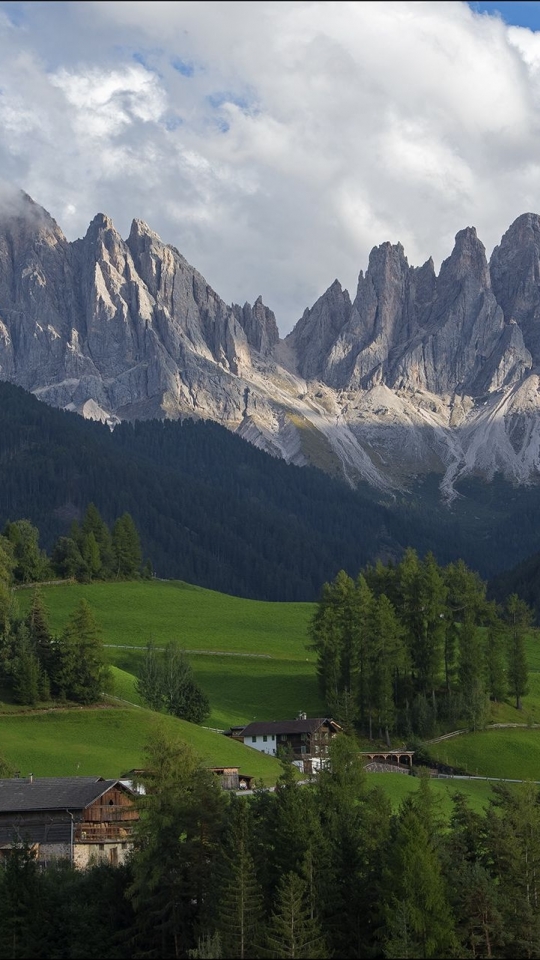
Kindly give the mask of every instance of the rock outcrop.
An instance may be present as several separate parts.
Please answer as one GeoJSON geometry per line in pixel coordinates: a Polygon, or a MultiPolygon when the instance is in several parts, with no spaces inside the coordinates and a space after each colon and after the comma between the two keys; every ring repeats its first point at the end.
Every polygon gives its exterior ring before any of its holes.
{"type": "Polygon", "coordinates": [[[436,275],[431,259],[420,268],[410,267],[401,244],[384,243],[372,251],[366,273],[361,272],[353,301],[337,280],[300,319],[291,334],[280,341],[276,318],[260,297],[252,304],[228,306],[174,247],[166,244],[142,221],[134,220],[127,240],[122,239],[107,216],[98,213],[83,238],[70,244],[50,215],[23,193],[0,216],[0,378],[17,383],[49,403],[113,423],[121,419],[193,416],[217,420],[270,452],[298,464],[310,463],[343,475],[352,485],[362,478],[386,491],[405,487],[422,474],[439,472],[442,495],[452,500],[457,480],[473,472],[491,478],[498,470],[519,484],[534,482],[540,474],[540,218],[530,212],[516,219],[487,263],[485,250],[472,226],[458,233],[453,251],[436,275]]]}

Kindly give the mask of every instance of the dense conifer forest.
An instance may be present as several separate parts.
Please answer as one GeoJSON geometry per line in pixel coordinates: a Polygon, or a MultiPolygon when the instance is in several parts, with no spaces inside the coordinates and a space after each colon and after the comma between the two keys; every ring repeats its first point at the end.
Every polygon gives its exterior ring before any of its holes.
{"type": "Polygon", "coordinates": [[[331,583],[325,584],[311,626],[311,647],[316,651],[319,685],[329,713],[351,731],[358,730],[371,739],[376,736],[390,744],[391,735],[425,738],[444,728],[465,724],[472,730],[484,729],[490,717],[490,701],[500,702],[510,695],[519,711],[527,689],[528,675],[525,640],[533,615],[530,607],[514,593],[499,606],[486,598],[486,584],[460,560],[441,568],[430,553],[422,561],[410,547],[398,564],[368,566],[354,580],[342,570],[331,583]]]}
{"type": "Polygon", "coordinates": [[[140,534],[143,559],[150,557],[158,577],[177,578],[232,594],[271,600],[317,600],[323,583],[333,578],[340,569],[357,570],[378,558],[398,560],[409,545],[423,555],[431,549],[441,564],[462,558],[485,578],[536,551],[540,508],[540,489],[533,487],[517,491],[496,477],[491,485],[469,480],[452,509],[440,504],[436,476],[411,495],[387,496],[381,504],[375,493],[364,485],[357,490],[312,468],[294,467],[263,453],[215,423],[188,420],[123,423],[113,429],[46,406],[21,389],[1,382],[2,428],[0,435],[0,528],[17,518],[26,518],[39,528],[42,546],[50,551],[59,536],[68,536],[73,519],[81,523],[87,505],[93,501],[109,528],[123,513],[130,513],[140,534]]]}
{"type": "Polygon", "coordinates": [[[39,873],[31,852],[22,844],[8,857],[0,874],[0,958],[193,958],[246,958],[527,958],[540,956],[540,796],[536,785],[496,786],[487,811],[474,812],[457,790],[450,822],[442,820],[427,777],[420,776],[417,789],[394,814],[383,791],[370,785],[359,761],[355,742],[342,734],[331,744],[332,764],[313,785],[299,786],[286,760],[275,793],[257,790],[252,797],[226,796],[211,773],[201,768],[188,747],[157,733],[149,743],[143,780],[147,793],[139,798],[142,818],[136,827],[134,852],[126,867],[94,866],[79,873],[66,864],[39,873]]]}

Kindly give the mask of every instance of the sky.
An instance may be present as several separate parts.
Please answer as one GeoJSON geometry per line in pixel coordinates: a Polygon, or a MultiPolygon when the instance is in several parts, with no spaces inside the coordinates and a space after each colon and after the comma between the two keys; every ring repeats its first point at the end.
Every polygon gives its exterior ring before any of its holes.
{"type": "Polygon", "coordinates": [[[22,189],[52,214],[70,240],[81,237],[98,211],[109,215],[124,238],[134,217],[144,220],[193,264],[226,302],[252,302],[260,295],[274,311],[283,336],[337,277],[354,297],[359,271],[366,269],[371,248],[384,242],[402,243],[410,264],[420,265],[432,255],[437,268],[451,252],[456,232],[474,225],[489,254],[517,215],[540,211],[540,2],[483,3],[447,2],[334,2],[330,0],[231,2],[108,2],[0,2],[0,209],[12,188],[22,189]]]}

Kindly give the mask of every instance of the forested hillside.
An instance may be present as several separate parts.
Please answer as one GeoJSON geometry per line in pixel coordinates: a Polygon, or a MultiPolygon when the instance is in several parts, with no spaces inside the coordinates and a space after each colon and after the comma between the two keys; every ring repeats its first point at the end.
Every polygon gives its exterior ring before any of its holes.
{"type": "Polygon", "coordinates": [[[123,423],[114,429],[41,404],[33,396],[7,383],[0,383],[0,524],[26,517],[40,529],[42,546],[49,551],[57,537],[67,535],[73,520],[81,520],[88,504],[93,502],[108,525],[128,511],[140,533],[143,559],[150,558],[157,577],[177,578],[232,594],[274,600],[308,600],[318,598],[323,583],[333,578],[340,569],[356,570],[377,559],[399,559],[408,545],[422,554],[431,549],[441,564],[462,558],[486,578],[537,549],[540,491],[536,486],[518,492],[499,479],[488,485],[473,480],[462,486],[463,497],[450,508],[440,504],[436,477],[414,492],[379,504],[367,487],[355,490],[313,468],[297,468],[267,455],[213,422],[187,420],[123,423]]]}
{"type": "Polygon", "coordinates": [[[536,616],[536,621],[540,623],[540,551],[527,558],[510,570],[493,578],[489,585],[489,592],[492,597],[499,602],[507,595],[515,592],[534,609],[536,616]]]}

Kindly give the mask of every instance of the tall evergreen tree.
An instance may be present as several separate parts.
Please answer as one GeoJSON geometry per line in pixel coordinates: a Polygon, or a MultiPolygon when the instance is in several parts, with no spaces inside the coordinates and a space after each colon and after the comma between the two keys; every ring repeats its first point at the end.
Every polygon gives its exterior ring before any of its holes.
{"type": "Polygon", "coordinates": [[[50,572],[50,568],[47,556],[39,547],[39,532],[36,527],[31,524],[29,520],[24,519],[6,523],[3,536],[12,544],[14,564],[14,576],[16,581],[22,583],[36,582],[47,578],[50,572]]]}
{"type": "Polygon", "coordinates": [[[112,534],[112,545],[115,567],[115,576],[120,579],[131,579],[139,577],[142,560],[142,554],[139,536],[131,515],[126,512],[114,523],[112,534]]]}
{"type": "Polygon", "coordinates": [[[99,567],[94,575],[106,580],[115,574],[115,563],[111,533],[94,503],[90,503],[87,508],[81,526],[81,531],[83,539],[83,556],[85,552],[84,543],[92,535],[96,545],[99,557],[99,567]]]}
{"type": "Polygon", "coordinates": [[[222,956],[234,960],[247,960],[258,956],[262,945],[263,909],[262,891],[256,875],[255,863],[251,851],[250,810],[245,798],[232,799],[229,806],[227,826],[222,844],[222,859],[216,874],[219,885],[217,928],[222,948],[222,956]]]}
{"type": "Polygon", "coordinates": [[[55,663],[53,671],[53,686],[58,693],[78,702],[88,704],[98,701],[111,682],[110,672],[106,662],[101,634],[93,613],[87,601],[82,599],[69,619],[61,636],[55,645],[55,663]]]}
{"type": "Polygon", "coordinates": [[[307,899],[306,882],[297,874],[291,871],[282,878],[277,893],[275,909],[269,921],[267,939],[269,956],[275,958],[294,958],[312,960],[328,958],[329,954],[317,920],[311,918],[307,899]]]}
{"type": "Polygon", "coordinates": [[[144,661],[136,685],[138,693],[152,709],[165,711],[189,722],[200,723],[209,715],[210,705],[207,696],[195,680],[191,666],[184,652],[176,641],[172,641],[159,653],[152,642],[148,644],[144,661]]]}
{"type": "Polygon", "coordinates": [[[515,698],[517,710],[522,710],[522,698],[527,693],[528,677],[528,669],[525,645],[526,633],[532,622],[533,618],[532,612],[525,602],[520,599],[515,593],[508,598],[505,608],[505,619],[507,626],[508,679],[511,693],[515,698]]]}
{"type": "Polygon", "coordinates": [[[42,591],[37,586],[34,590],[31,608],[26,620],[26,624],[39,661],[44,671],[49,675],[52,668],[52,663],[54,656],[54,650],[53,641],[42,591]]]}
{"type": "Polygon", "coordinates": [[[384,935],[384,955],[389,958],[427,958],[452,956],[457,948],[453,919],[449,903],[439,857],[434,847],[425,823],[413,804],[404,804],[389,849],[387,874],[386,911],[386,925],[384,935]]]}
{"type": "Polygon", "coordinates": [[[145,749],[145,771],[141,778],[146,792],[139,797],[140,819],[136,825],[134,834],[135,850],[132,862],[133,880],[129,892],[138,920],[135,940],[137,953],[156,958],[185,956],[188,950],[196,948],[196,930],[202,920],[216,862],[218,838],[222,829],[225,799],[216,778],[201,766],[191,747],[184,742],[173,738],[160,727],[152,735],[145,749]]]}
{"type": "Polygon", "coordinates": [[[374,642],[373,647],[373,664],[371,673],[373,678],[373,705],[376,712],[379,731],[384,733],[387,745],[390,745],[390,731],[394,729],[396,718],[395,687],[396,673],[406,664],[406,654],[403,642],[403,632],[393,607],[386,595],[382,594],[374,604],[372,624],[374,642]]]}

